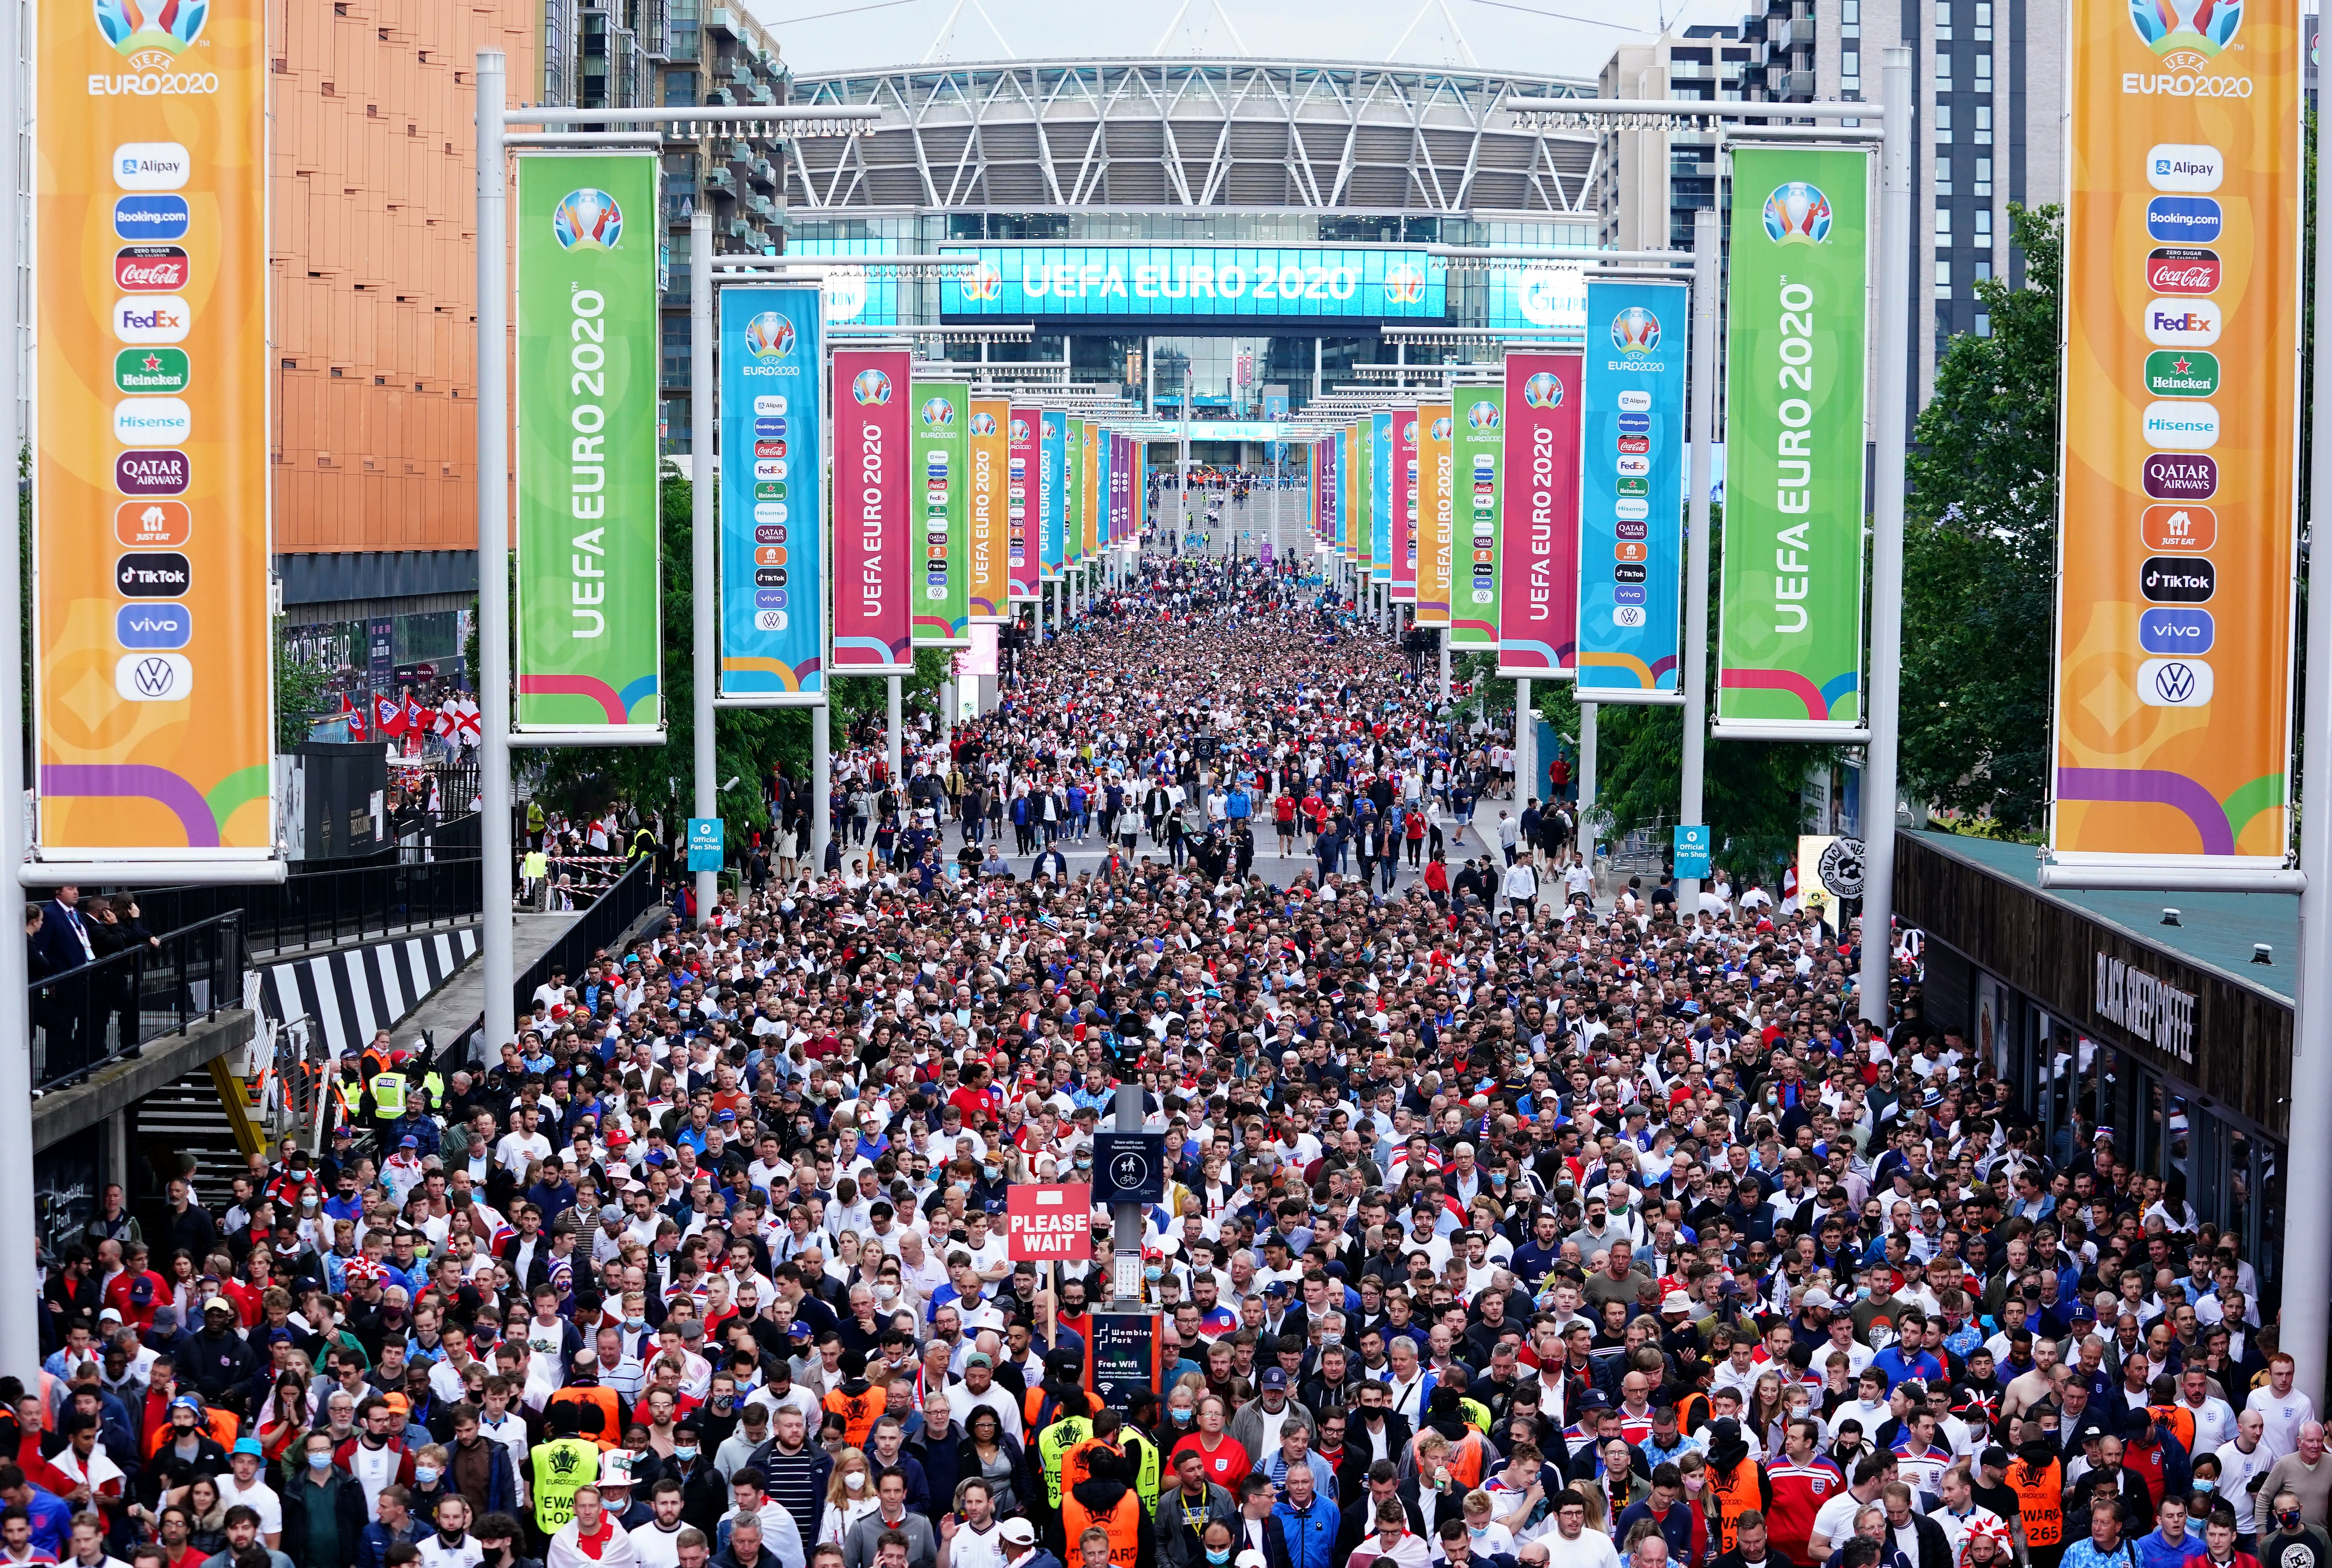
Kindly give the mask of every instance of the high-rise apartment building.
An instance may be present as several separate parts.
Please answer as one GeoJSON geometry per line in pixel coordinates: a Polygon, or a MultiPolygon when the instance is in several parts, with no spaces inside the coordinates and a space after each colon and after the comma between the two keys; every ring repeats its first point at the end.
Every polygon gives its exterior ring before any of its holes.
{"type": "MultiPolygon", "coordinates": [[[[1974,284],[1994,275],[2016,276],[2020,260],[2010,252],[2006,206],[2012,201],[2032,207],[2061,201],[2066,15],[2062,0],[1765,0],[1763,9],[1745,15],[1735,41],[1711,41],[1709,69],[1726,73],[1725,55],[1741,55],[1737,82],[1722,74],[1704,92],[1677,64],[1684,49],[1702,47],[1694,36],[1620,48],[1604,68],[1602,97],[1711,97],[1776,103],[1878,100],[1882,52],[1899,43],[1912,49],[1916,233],[1911,276],[1889,282],[1913,297],[1912,414],[1925,403],[1939,357],[1954,334],[1990,331],[1974,284]],[[1664,71],[1666,91],[1646,90],[1664,71]]],[[[1706,133],[1608,132],[1602,210],[1607,243],[1624,233],[1649,242],[1665,214],[1675,243],[1689,242],[1689,206],[1704,189],[1716,200],[1726,175],[1706,153],[1706,133]],[[1665,162],[1669,171],[1665,187],[1649,173],[1665,162]]]]}
{"type": "Polygon", "coordinates": [[[292,641],[311,661],[337,669],[449,667],[460,657],[475,587],[475,429],[474,64],[480,48],[502,49],[515,85],[533,81],[536,40],[530,0],[270,0],[272,86],[271,254],[277,565],[292,641]]]}
{"type": "MultiPolygon", "coordinates": [[[[1595,196],[1602,245],[1620,249],[1690,248],[1695,211],[1716,206],[1721,213],[1724,181],[1713,132],[1624,129],[1601,131],[1595,196]]],[[[1599,77],[1599,96],[1620,100],[1737,100],[1750,49],[1741,44],[1735,26],[1698,25],[1642,43],[1620,46],[1599,77]]]]}

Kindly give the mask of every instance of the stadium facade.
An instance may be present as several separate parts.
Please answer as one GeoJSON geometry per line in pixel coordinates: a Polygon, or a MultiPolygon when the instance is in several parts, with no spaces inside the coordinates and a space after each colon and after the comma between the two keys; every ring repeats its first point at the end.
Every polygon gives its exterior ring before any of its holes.
{"type": "MultiPolygon", "coordinates": [[[[1592,80],[1465,69],[1208,57],[952,63],[794,77],[793,102],[879,106],[881,129],[848,141],[790,144],[781,171],[788,252],[866,257],[873,271],[840,301],[847,319],[875,327],[1031,325],[1027,341],[953,341],[951,356],[1014,362],[1079,383],[1113,385],[1169,419],[1190,410],[1204,460],[1260,462],[1261,444],[1236,427],[1301,408],[1373,365],[1463,358],[1504,333],[1546,332],[1577,307],[1565,274],[1451,271],[1428,247],[1592,245],[1596,142],[1592,132],[1524,129],[1505,106],[1514,99],[1594,94],[1592,80]],[[962,277],[890,278],[879,260],[944,250],[976,252],[980,265],[962,277]]],[[[668,407],[667,430],[686,430],[668,407]]]]}

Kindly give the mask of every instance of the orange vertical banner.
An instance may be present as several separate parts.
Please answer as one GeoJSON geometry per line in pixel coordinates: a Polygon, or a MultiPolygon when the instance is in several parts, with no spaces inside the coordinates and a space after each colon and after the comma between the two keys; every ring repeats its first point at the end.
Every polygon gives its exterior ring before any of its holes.
{"type": "Polygon", "coordinates": [[[2289,840],[2301,214],[2301,16],[2298,0],[2075,0],[2070,9],[2070,198],[2065,241],[2065,356],[2050,846],[2060,865],[2280,867],[2289,840]]]}
{"type": "Polygon", "coordinates": [[[40,855],[46,860],[168,859],[188,863],[263,860],[272,855],[272,745],[263,15],[257,0],[164,6],[150,0],[89,0],[36,7],[36,363],[32,394],[35,475],[33,603],[40,855]]]}

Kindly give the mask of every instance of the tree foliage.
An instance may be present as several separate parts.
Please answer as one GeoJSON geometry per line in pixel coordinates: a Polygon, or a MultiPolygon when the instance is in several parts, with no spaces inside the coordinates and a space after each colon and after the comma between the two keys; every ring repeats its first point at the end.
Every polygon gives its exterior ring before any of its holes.
{"type": "Polygon", "coordinates": [[[2059,310],[2062,253],[2060,208],[2026,209],[2011,204],[2012,242],[2024,261],[2022,287],[1997,279],[1976,284],[1991,335],[1955,337],[1937,368],[1933,398],[1918,418],[1907,471],[1900,767],[1906,786],[1941,805],[2022,833],[2040,822],[2047,800],[2050,650],[2056,556],[2059,310]]]}
{"type": "MultiPolygon", "coordinates": [[[[1793,743],[1712,739],[1704,751],[1703,813],[1714,831],[1716,863],[1736,871],[1770,876],[1793,859],[1802,820],[1801,790],[1809,770],[1833,760],[1835,749],[1793,743]]],[[[1669,831],[1679,820],[1684,726],[1682,707],[1604,704],[1597,707],[1597,806],[1607,816],[1613,839],[1640,829],[1652,834],[1665,855],[1669,831]]],[[[1567,746],[1575,745],[1582,726],[1573,682],[1535,681],[1531,704],[1567,746]]],[[[1462,659],[1454,673],[1475,680],[1491,723],[1512,722],[1512,684],[1491,677],[1496,663],[1488,655],[1462,659]]],[[[1706,711],[1715,712],[1717,586],[1721,573],[1721,532],[1711,542],[1706,711]]],[[[1721,520],[1719,509],[1712,507],[1712,528],[1721,520]]]]}
{"type": "MultiPolygon", "coordinates": [[[[668,737],[662,747],[558,748],[550,752],[539,794],[554,808],[588,813],[619,803],[663,815],[666,824],[692,813],[693,754],[693,601],[696,586],[692,556],[692,486],[668,465],[662,477],[662,697],[668,737]]],[[[764,788],[774,766],[783,764],[788,777],[806,778],[810,764],[810,716],[807,709],[725,709],[716,711],[715,787],[734,776],[739,783],[716,797],[731,845],[741,844],[745,832],[769,826],[764,788]]]]}
{"type": "Polygon", "coordinates": [[[284,618],[276,618],[273,645],[273,675],[275,721],[274,749],[281,754],[293,751],[311,736],[314,717],[325,712],[330,673],[318,666],[302,661],[292,652],[284,618]]]}

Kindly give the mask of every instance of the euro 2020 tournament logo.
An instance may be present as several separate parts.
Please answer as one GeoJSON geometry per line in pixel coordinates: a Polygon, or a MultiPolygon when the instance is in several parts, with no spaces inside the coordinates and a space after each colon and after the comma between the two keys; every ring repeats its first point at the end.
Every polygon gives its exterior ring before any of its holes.
{"type": "Polygon", "coordinates": [[[922,422],[926,428],[944,429],[954,423],[955,409],[952,401],[944,397],[935,397],[926,401],[921,411],[922,422]]]}
{"type": "Polygon", "coordinates": [[[612,250],[617,245],[624,223],[619,204],[606,192],[586,187],[570,192],[556,205],[551,218],[554,235],[562,249],[612,250]]]}
{"type": "Polygon", "coordinates": [[[851,383],[852,396],[859,405],[867,406],[887,404],[894,390],[891,379],[884,371],[871,368],[859,373],[851,383]]]}
{"type": "Polygon", "coordinates": [[[1015,418],[1010,421],[1008,437],[1010,442],[1016,444],[1025,443],[1029,438],[1028,425],[1025,420],[1015,418]]]}
{"type": "Polygon", "coordinates": [[[1500,410],[1495,402],[1485,400],[1473,403],[1468,409],[1467,419],[1470,430],[1477,433],[1486,433],[1496,431],[1501,426],[1500,410]]]}
{"type": "Polygon", "coordinates": [[[1563,397],[1563,387],[1559,378],[1554,374],[1543,372],[1528,377],[1523,389],[1524,404],[1533,409],[1551,409],[1560,405],[1563,397]]]}
{"type": "Polygon", "coordinates": [[[986,413],[975,413],[970,417],[969,428],[970,434],[977,437],[991,437],[997,433],[997,423],[993,414],[986,413]]]}
{"type": "Polygon", "coordinates": [[[1405,421],[1402,429],[1402,442],[1412,449],[1416,444],[1418,433],[1418,423],[1414,418],[1405,421]]]}
{"type": "Polygon", "coordinates": [[[968,301],[991,303],[1000,299],[1003,279],[999,268],[982,260],[963,276],[961,282],[961,297],[968,301]]]}
{"type": "Polygon", "coordinates": [[[2243,0],[2130,0],[2130,20],[2139,37],[2172,69],[2199,70],[2231,43],[2242,25],[2243,0]]]}
{"type": "Polygon", "coordinates": [[[1437,442],[1448,442],[1452,437],[1452,420],[1447,416],[1441,416],[1435,419],[1430,428],[1430,438],[1437,442]]]}
{"type": "Polygon", "coordinates": [[[198,40],[207,20],[208,0],[94,0],[94,20],[110,45],[137,71],[165,71],[198,40]]]}
{"type": "Polygon", "coordinates": [[[797,342],[795,330],[789,319],[779,312],[768,311],[755,315],[746,323],[743,335],[746,350],[757,358],[765,360],[789,356],[797,342]]]}
{"type": "Polygon", "coordinates": [[[1830,204],[1821,188],[1804,182],[1791,182],[1775,188],[1763,206],[1763,223],[1770,241],[1778,243],[1820,244],[1826,242],[1834,218],[1830,204]]]}
{"type": "Polygon", "coordinates": [[[1427,284],[1424,276],[1412,265],[1403,263],[1395,267],[1385,280],[1385,291],[1388,303],[1397,305],[1421,304],[1425,299],[1427,284]]]}
{"type": "Polygon", "coordinates": [[[1661,328],[1656,315],[1642,307],[1631,305],[1614,317],[1610,328],[1610,337],[1614,348],[1629,357],[1639,357],[1656,350],[1660,341],[1661,328]]]}

